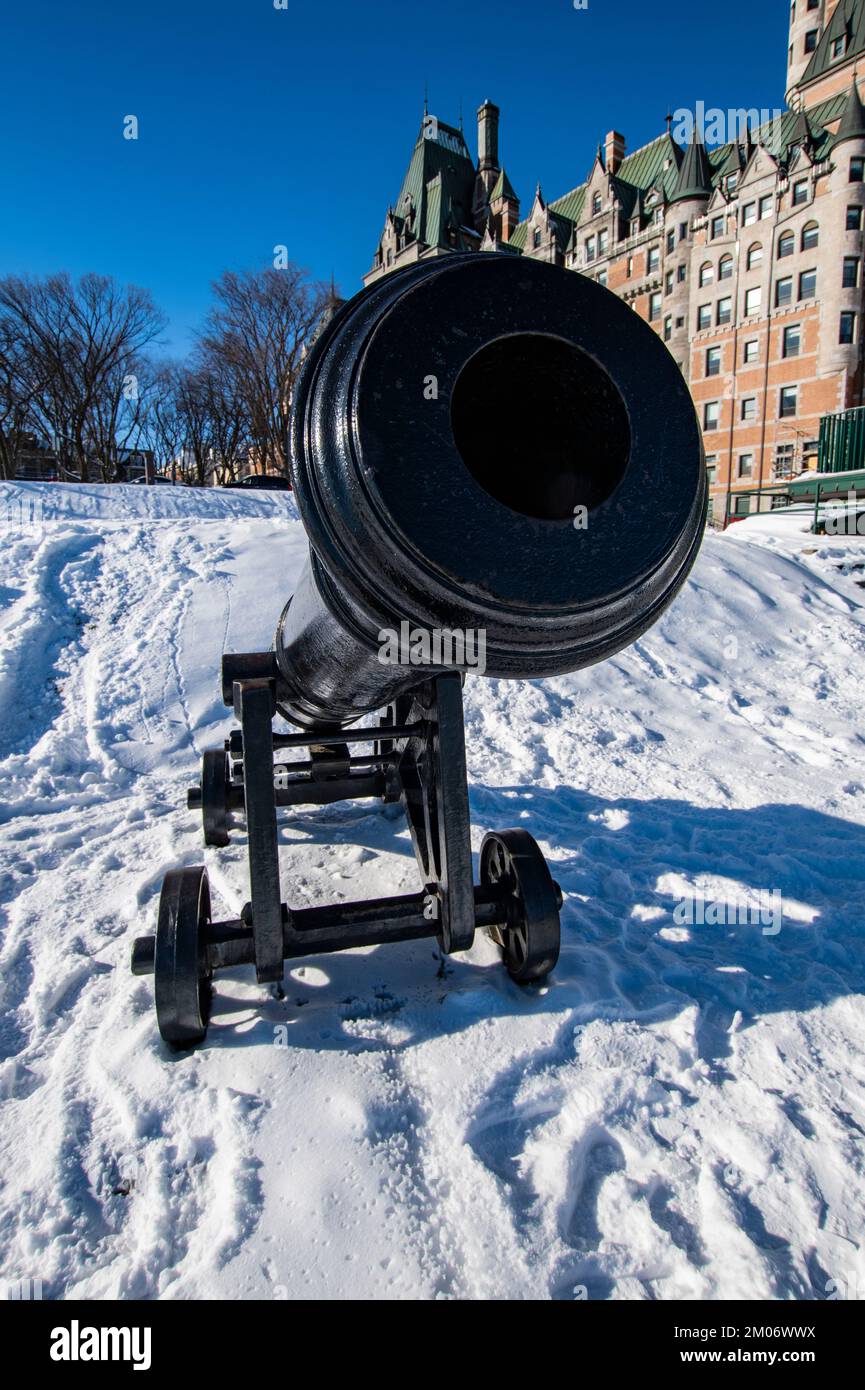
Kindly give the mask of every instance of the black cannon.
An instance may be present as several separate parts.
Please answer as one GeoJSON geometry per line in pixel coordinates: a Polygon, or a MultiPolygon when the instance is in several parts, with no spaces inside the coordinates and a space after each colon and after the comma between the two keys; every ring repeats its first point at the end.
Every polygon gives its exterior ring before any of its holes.
{"type": "Polygon", "coordinates": [[[681,587],[697,555],[705,522],[707,489],[700,430],[683,376],[654,331],[617,297],[580,275],[510,255],[454,254],[390,274],[343,306],[321,332],[304,366],[293,403],[291,448],[294,491],[311,546],[308,562],[278,623],[272,652],[225,655],[222,694],[240,722],[222,748],[208,751],[188,804],[202,811],[206,844],[225,845],[234,814],[246,814],[251,892],[239,919],[213,922],[205,867],[174,869],[164,880],[155,935],[134,942],[133,971],[154,974],[158,1025],[165,1041],[183,1048],[205,1037],[214,970],[253,962],[259,982],[280,982],[286,958],[434,936],[444,953],[466,951],[481,928],[499,944],[511,978],[524,984],[544,978],[557,963],[562,896],[536,843],[525,829],[492,830],[482,842],[477,886],[472,871],[462,703],[463,677],[538,678],[570,672],[602,660],[634,641],[655,622],[681,587]],[[294,910],[282,900],[277,845],[278,808],[362,797],[403,804],[422,881],[417,894],[294,910]]]}

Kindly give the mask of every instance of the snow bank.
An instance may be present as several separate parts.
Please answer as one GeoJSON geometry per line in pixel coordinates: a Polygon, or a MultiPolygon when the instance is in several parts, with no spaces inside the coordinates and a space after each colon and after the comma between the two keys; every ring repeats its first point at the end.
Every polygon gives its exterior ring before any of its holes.
{"type": "MultiPolygon", "coordinates": [[[[42,1278],[45,1297],[685,1298],[818,1298],[864,1292],[865,1162],[865,772],[862,721],[864,540],[815,537],[784,526],[740,526],[708,539],[688,588],[655,631],[606,666],[540,685],[470,680],[465,698],[475,850],[486,828],[525,825],[538,837],[565,892],[562,961],[548,986],[526,993],[511,984],[488,940],[443,964],[428,941],[318,958],[287,973],[285,999],[272,998],[245,970],[219,976],[209,1046],[192,1056],[171,1057],[155,1033],[151,983],[128,975],[130,940],[153,925],[162,875],[174,863],[208,863],[218,912],[236,913],[248,895],[242,831],[227,851],[206,850],[183,795],[204,749],[221,741],[229,725],[217,689],[220,652],[266,645],[307,547],[289,495],[207,490],[0,485],[4,570],[0,600],[0,871],[2,1277],[42,1278]],[[727,910],[742,901],[780,904],[778,927],[727,910]]],[[[299,810],[280,822],[285,895],[297,905],[414,890],[416,873],[407,833],[385,808],[359,803],[299,810]]]]}

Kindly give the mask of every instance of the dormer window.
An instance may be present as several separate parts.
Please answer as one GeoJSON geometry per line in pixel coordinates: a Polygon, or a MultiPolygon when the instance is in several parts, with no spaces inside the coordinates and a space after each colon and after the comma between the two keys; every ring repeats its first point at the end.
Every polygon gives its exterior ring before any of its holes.
{"type": "Polygon", "coordinates": [[[593,197],[592,206],[593,215],[596,215],[600,213],[602,209],[602,199],[600,193],[595,193],[593,197]]]}
{"type": "Polygon", "coordinates": [[[533,247],[538,248],[541,243],[541,232],[539,228],[535,228],[533,234],[533,247]]]}
{"type": "Polygon", "coordinates": [[[847,48],[847,35],[844,34],[834,40],[831,47],[831,57],[833,61],[836,61],[845,55],[847,48]]]}

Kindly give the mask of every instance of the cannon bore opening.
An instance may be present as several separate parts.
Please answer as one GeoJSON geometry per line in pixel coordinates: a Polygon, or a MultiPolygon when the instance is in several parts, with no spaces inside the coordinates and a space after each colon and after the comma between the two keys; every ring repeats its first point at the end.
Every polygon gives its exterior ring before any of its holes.
{"type": "Polygon", "coordinates": [[[467,469],[482,488],[512,510],[534,518],[556,520],[571,518],[579,505],[591,511],[610,496],[625,473],[630,451],[630,429],[624,401],[610,377],[590,356],[563,339],[543,334],[516,334],[498,338],[474,354],[459,373],[451,398],[451,422],[456,446],[467,469]]]}

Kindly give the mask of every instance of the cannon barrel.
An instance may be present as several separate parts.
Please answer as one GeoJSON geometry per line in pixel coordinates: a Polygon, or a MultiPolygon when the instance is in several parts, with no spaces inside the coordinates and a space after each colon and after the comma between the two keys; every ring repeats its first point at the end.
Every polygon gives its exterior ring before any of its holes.
{"type": "Polygon", "coordinates": [[[698,551],[705,522],[707,489],[700,429],[683,375],[654,330],[616,296],[584,276],[514,255],[469,253],[444,256],[386,276],[342,307],[320,334],[304,365],[292,403],[291,452],[295,498],[310,541],[310,558],[278,625],[275,644],[281,710],[309,729],[343,724],[386,704],[442,668],[484,671],[490,677],[539,678],[574,671],[609,657],[638,638],[656,621],[684,582],[698,551]]]}

